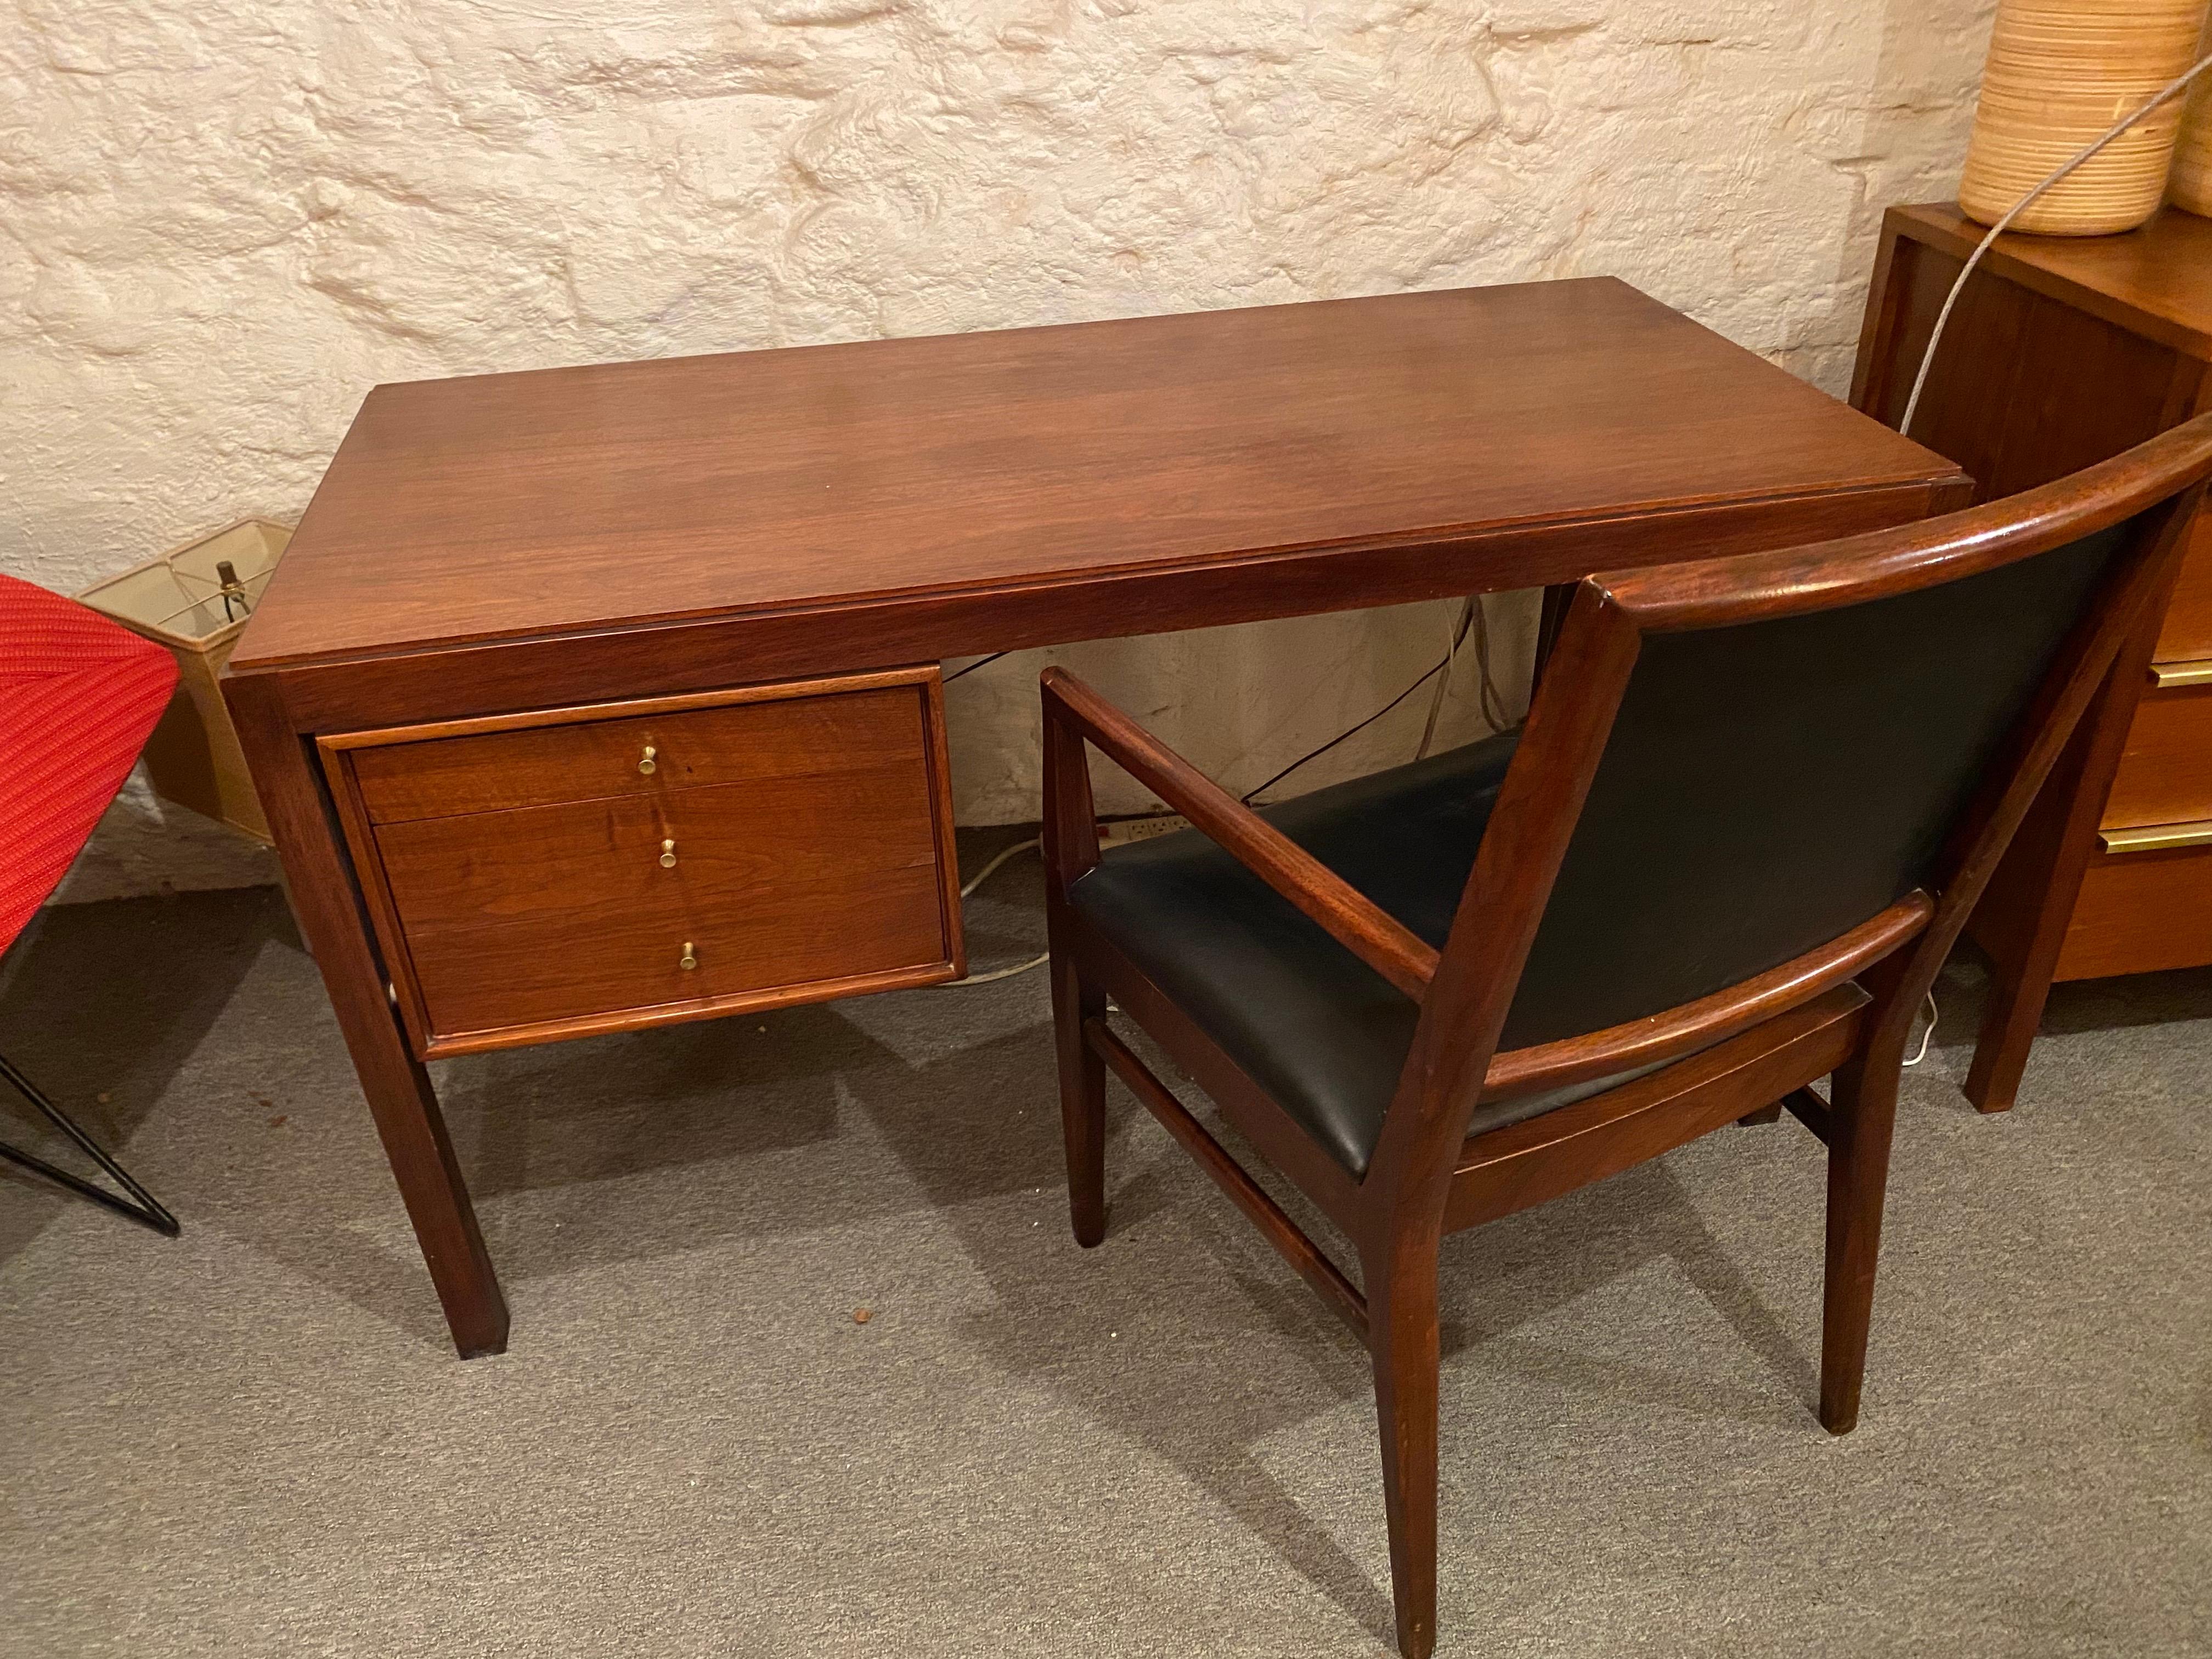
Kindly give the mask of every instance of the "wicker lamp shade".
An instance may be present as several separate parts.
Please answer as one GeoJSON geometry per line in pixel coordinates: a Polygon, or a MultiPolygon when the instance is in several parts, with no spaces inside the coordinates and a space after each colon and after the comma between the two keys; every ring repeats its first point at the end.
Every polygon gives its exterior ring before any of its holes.
{"type": "MultiPolygon", "coordinates": [[[[1961,210],[1982,223],[1994,223],[2065,161],[2191,65],[2206,18],[2209,0],[2001,0],[1993,31],[1977,120],[1960,186],[1961,210]]],[[[2165,196],[2183,112],[2178,99],[2155,112],[2014,221],[2017,231],[2057,235],[2102,235],[2134,229],[2155,213],[2165,196]]]]}
{"type": "Polygon", "coordinates": [[[272,838],[219,685],[220,677],[292,535],[288,526],[248,519],[91,586],[79,600],[145,637],[170,647],[181,673],[177,694],[143,749],[147,774],[157,794],[268,843],[272,838]]]}
{"type": "MultiPolygon", "coordinates": [[[[2175,204],[2191,212],[2212,217],[2212,70],[2208,70],[2194,86],[2184,118],[2172,177],[2172,198],[2175,204]]],[[[2212,52],[2212,33],[2209,33],[2198,50],[2200,57],[2212,52]]]]}

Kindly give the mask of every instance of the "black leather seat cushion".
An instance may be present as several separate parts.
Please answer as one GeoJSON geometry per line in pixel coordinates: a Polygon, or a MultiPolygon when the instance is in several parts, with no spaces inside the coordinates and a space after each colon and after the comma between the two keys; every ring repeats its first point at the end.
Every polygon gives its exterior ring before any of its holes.
{"type": "MultiPolygon", "coordinates": [[[[1417,1006],[1206,836],[1186,831],[1109,852],[1070,890],[1073,908],[1133,961],[1353,1176],[1365,1174],[1419,1018],[1417,1006]]],[[[1261,812],[1273,824],[1426,942],[1442,948],[1518,737],[1516,732],[1312,793],[1261,812]]],[[[1508,1102],[1477,1104],[1471,1133],[1524,1120],[1625,1081],[1630,1074],[1508,1102]]]]}

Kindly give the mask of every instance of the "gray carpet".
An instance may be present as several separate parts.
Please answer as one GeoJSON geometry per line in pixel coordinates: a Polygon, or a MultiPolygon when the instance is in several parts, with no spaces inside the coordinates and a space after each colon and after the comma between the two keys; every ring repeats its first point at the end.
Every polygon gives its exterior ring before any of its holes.
{"type": "MultiPolygon", "coordinates": [[[[0,1655],[1371,1655],[1388,1651],[1388,1573],[1368,1369],[1352,1341],[1118,1089],[1108,1243],[1081,1253],[1065,1230],[1042,975],[486,1057],[437,1069],[515,1322],[504,1358],[456,1361],[316,978],[272,890],[50,909],[6,965],[0,1046],[96,1125],[185,1222],[176,1243],[0,1177],[0,1655]]],[[[1944,1029],[1905,1091],[1863,1427],[1833,1442],[1813,1421],[1823,1165],[1796,1125],[1725,1132],[1602,1186],[1451,1243],[1446,1259],[1443,1652],[1454,1655],[2174,1655],[2212,1649],[2212,972],[2061,988],[2018,1111],[1984,1121],[1957,1094],[1978,976],[1967,966],[1946,978],[1944,1029]]],[[[1005,871],[969,919],[978,963],[1013,960],[1040,936],[1034,864],[1005,871]]]]}

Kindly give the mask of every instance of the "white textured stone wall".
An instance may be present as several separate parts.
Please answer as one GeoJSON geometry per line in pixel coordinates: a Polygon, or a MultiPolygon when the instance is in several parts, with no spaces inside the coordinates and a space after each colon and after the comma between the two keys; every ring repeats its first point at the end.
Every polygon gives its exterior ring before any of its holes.
{"type": "MultiPolygon", "coordinates": [[[[0,16],[0,567],[64,590],[242,514],[295,518],[365,389],[389,379],[1613,272],[1831,390],[1844,385],[1880,205],[1948,193],[1962,149],[1993,0],[12,0],[0,16]]],[[[1443,619],[1430,609],[1069,652],[1208,763],[1246,783],[1388,697],[1433,655],[1443,619]]],[[[963,811],[972,818],[1021,817],[1031,798],[1029,659],[987,668],[954,689],[963,811]]],[[[72,892],[257,878],[267,866],[142,800],[123,803],[72,892]]],[[[1402,753],[1419,726],[1420,698],[1301,778],[1313,782],[1402,753]]]]}

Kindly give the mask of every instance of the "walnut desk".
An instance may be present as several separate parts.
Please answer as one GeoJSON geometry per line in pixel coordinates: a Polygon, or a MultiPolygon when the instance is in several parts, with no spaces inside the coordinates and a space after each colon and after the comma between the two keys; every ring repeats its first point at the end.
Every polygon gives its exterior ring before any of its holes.
{"type": "Polygon", "coordinates": [[[508,1316],[424,1062],[453,1054],[950,980],[963,970],[937,662],[949,656],[1571,581],[1595,568],[1808,540],[1912,520],[1965,501],[1960,470],[1618,282],[1592,279],[388,385],[367,398],[232,660],[227,688],[289,884],[460,1353],[502,1350],[508,1316]]]}

